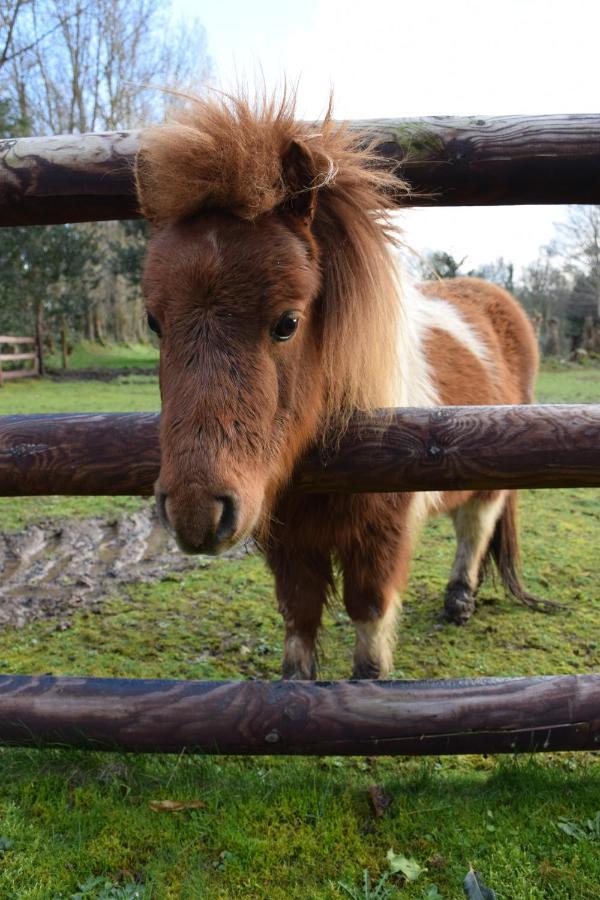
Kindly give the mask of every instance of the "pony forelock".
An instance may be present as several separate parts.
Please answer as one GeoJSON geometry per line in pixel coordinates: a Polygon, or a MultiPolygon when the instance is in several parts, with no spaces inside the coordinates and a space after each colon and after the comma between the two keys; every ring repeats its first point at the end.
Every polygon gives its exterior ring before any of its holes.
{"type": "Polygon", "coordinates": [[[280,98],[263,96],[252,102],[243,92],[236,96],[212,94],[208,97],[190,97],[185,108],[175,107],[165,124],[143,130],[136,166],[136,183],[142,213],[159,227],[208,210],[222,210],[249,221],[270,213],[304,191],[314,191],[315,201],[311,230],[319,245],[322,269],[323,353],[327,389],[325,419],[339,430],[355,410],[370,410],[392,404],[397,374],[397,323],[400,304],[391,247],[400,237],[388,214],[398,207],[399,197],[408,196],[408,187],[376,153],[366,134],[332,119],[331,104],[321,123],[297,121],[295,93],[285,92],[280,98]],[[312,168],[310,181],[304,186],[291,189],[282,161],[294,142],[308,149],[312,168]]]}

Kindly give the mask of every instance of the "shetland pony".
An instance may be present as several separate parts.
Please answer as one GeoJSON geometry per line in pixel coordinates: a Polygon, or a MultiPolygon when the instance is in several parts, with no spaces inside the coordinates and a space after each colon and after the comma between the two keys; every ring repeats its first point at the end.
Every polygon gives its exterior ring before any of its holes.
{"type": "Polygon", "coordinates": [[[405,587],[416,536],[428,514],[450,512],[456,529],[457,549],[445,596],[446,617],[459,625],[469,619],[487,559],[494,558],[505,586],[520,599],[533,603],[519,580],[515,493],[504,490],[306,496],[289,489],[293,469],[310,447],[335,443],[354,412],[386,407],[526,403],[531,401],[538,362],[537,344],[528,319],[508,292],[477,279],[460,278],[417,286],[406,277],[397,260],[398,237],[388,215],[408,188],[365,143],[365,136],[333,121],[329,113],[317,127],[295,120],[293,98],[252,103],[243,97],[195,100],[167,124],[144,131],[135,169],[140,207],[152,225],[143,278],[149,325],[160,337],[161,467],[155,490],[159,514],[186,553],[218,553],[253,535],[274,574],[278,604],[286,625],[283,676],[310,680],[316,675],[315,646],[324,604],[334,591],[334,566],[343,574],[343,601],[356,629],[353,678],[384,678],[390,670],[399,592],[405,587]]]}

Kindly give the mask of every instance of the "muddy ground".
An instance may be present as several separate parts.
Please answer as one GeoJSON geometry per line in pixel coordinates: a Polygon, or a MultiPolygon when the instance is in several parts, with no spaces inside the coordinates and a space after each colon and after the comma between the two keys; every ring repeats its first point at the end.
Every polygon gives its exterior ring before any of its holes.
{"type": "MultiPolygon", "coordinates": [[[[171,574],[191,570],[207,558],[187,556],[180,552],[157,520],[154,508],[148,507],[109,521],[100,518],[55,520],[29,526],[19,533],[0,533],[0,626],[10,624],[18,627],[39,618],[56,618],[58,628],[69,628],[71,615],[76,611],[97,608],[108,594],[114,592],[118,585],[156,581],[171,574]]],[[[248,546],[231,551],[228,555],[237,558],[250,552],[248,546]]]]}

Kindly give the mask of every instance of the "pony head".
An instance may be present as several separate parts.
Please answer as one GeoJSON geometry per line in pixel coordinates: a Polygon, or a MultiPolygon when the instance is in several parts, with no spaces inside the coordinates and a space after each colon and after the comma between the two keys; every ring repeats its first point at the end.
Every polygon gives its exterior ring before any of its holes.
{"type": "Polygon", "coordinates": [[[160,336],[161,466],[155,494],[163,521],[173,530],[182,549],[189,552],[219,552],[252,534],[265,535],[276,496],[289,483],[295,464],[308,446],[340,431],[356,409],[368,410],[390,404],[395,364],[397,299],[388,245],[393,232],[385,216],[405,188],[366,144],[363,136],[333,122],[329,113],[318,127],[295,121],[293,97],[253,104],[243,98],[192,99],[188,110],[178,113],[168,124],[144,131],[135,169],[141,209],[153,226],[142,280],[150,326],[160,336]]]}

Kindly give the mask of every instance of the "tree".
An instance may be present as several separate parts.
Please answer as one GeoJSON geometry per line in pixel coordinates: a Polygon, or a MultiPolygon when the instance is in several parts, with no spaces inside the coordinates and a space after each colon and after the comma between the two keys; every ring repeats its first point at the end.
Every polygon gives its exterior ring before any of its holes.
{"type": "Polygon", "coordinates": [[[192,82],[203,84],[210,73],[204,30],[197,21],[184,27],[172,20],[167,0],[13,0],[13,14],[4,16],[5,44],[9,47],[0,85],[23,120],[29,122],[36,133],[69,133],[130,127],[162,116],[165,96],[157,87],[187,89],[192,82]]]}
{"type": "Polygon", "coordinates": [[[600,319],[600,205],[577,205],[568,207],[567,221],[557,226],[558,235],[553,244],[554,251],[561,255],[565,262],[566,269],[574,274],[575,279],[584,276],[587,281],[588,289],[593,290],[595,298],[595,317],[600,319]]]}
{"type": "MultiPolygon", "coordinates": [[[[204,31],[198,22],[181,24],[172,20],[169,0],[4,0],[0,13],[0,127],[5,136],[128,128],[162,118],[167,96],[160,88],[176,87],[184,90],[207,81],[210,70],[204,31]]],[[[3,307],[0,316],[7,329],[29,330],[45,315],[48,322],[58,328],[64,314],[71,330],[93,339],[104,337],[136,341],[145,332],[139,280],[143,226],[112,222],[34,229],[3,230],[0,251],[0,278],[3,307]],[[60,262],[61,253],[71,259],[60,262]]]]}
{"type": "Polygon", "coordinates": [[[530,314],[540,313],[543,323],[547,323],[551,318],[563,319],[566,312],[566,306],[571,288],[569,275],[558,265],[559,259],[546,249],[540,255],[537,260],[525,267],[522,274],[521,283],[515,288],[515,294],[530,314]]]}
{"type": "Polygon", "coordinates": [[[574,283],[568,298],[566,308],[567,332],[570,339],[572,352],[583,345],[584,333],[587,325],[593,330],[598,318],[598,298],[596,286],[593,278],[583,273],[578,273],[575,277],[574,283]]]}
{"type": "Polygon", "coordinates": [[[503,257],[498,257],[494,262],[490,262],[468,272],[468,275],[472,277],[479,277],[498,285],[511,293],[515,291],[514,276],[514,266],[512,262],[505,261],[503,257]]]}
{"type": "Polygon", "coordinates": [[[63,315],[70,315],[75,321],[79,315],[85,295],[93,285],[95,276],[93,271],[96,249],[92,234],[77,226],[33,226],[4,229],[0,246],[0,330],[4,332],[24,331],[29,332],[35,327],[41,329],[45,317],[57,326],[63,315]]]}
{"type": "Polygon", "coordinates": [[[426,280],[431,280],[439,278],[453,278],[457,277],[461,274],[460,269],[466,257],[458,261],[448,252],[439,250],[428,253],[426,257],[422,262],[420,266],[420,273],[422,278],[426,280]]]}

